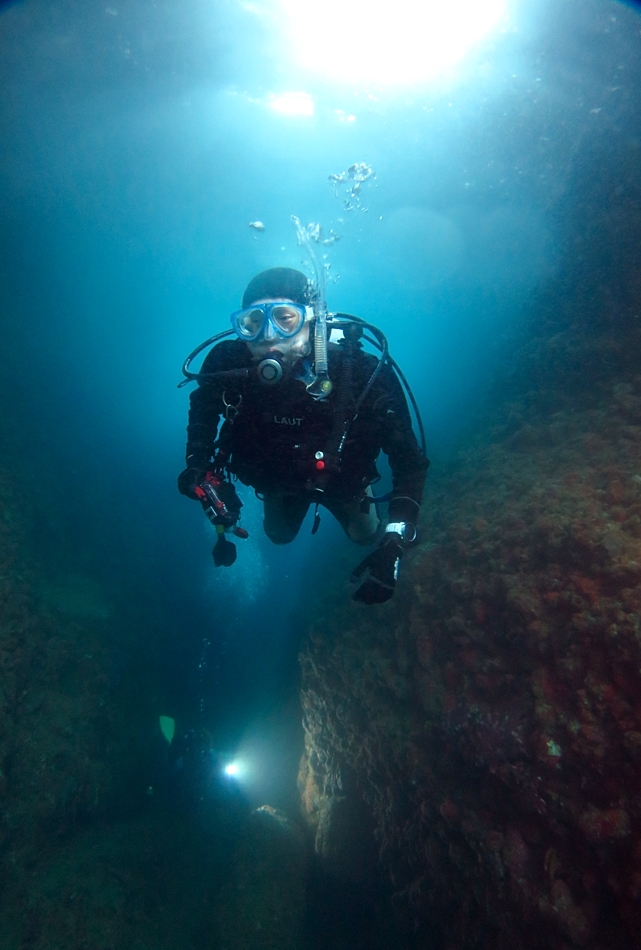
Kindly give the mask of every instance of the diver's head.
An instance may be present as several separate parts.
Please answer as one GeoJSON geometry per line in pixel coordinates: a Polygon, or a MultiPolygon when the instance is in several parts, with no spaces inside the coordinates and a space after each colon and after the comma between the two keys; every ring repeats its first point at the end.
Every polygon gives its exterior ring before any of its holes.
{"type": "Polygon", "coordinates": [[[310,322],[313,316],[313,287],[303,273],[290,268],[277,267],[261,272],[251,280],[243,296],[242,309],[231,314],[232,325],[238,337],[246,343],[253,357],[263,359],[272,352],[284,363],[292,365],[311,352],[310,335],[310,322]]]}
{"type": "Polygon", "coordinates": [[[313,286],[306,276],[301,272],[291,268],[281,267],[274,267],[259,273],[249,282],[242,299],[242,308],[245,309],[262,299],[287,299],[300,305],[312,305],[314,297],[314,291],[313,286]]]}

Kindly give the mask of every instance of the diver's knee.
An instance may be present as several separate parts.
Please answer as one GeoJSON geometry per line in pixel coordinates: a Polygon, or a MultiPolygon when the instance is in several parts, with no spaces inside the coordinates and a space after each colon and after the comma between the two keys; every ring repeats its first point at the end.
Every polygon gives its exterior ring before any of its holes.
{"type": "Polygon", "coordinates": [[[266,518],[263,522],[264,532],[271,542],[278,545],[285,545],[291,543],[297,535],[299,530],[299,526],[290,526],[285,522],[277,520],[268,522],[266,518]]]}
{"type": "Polygon", "coordinates": [[[285,535],[278,533],[272,532],[265,529],[265,533],[271,542],[277,545],[284,545],[288,544],[292,542],[296,536],[295,534],[291,535],[285,535]]]}
{"type": "Polygon", "coordinates": [[[367,532],[363,531],[360,525],[349,525],[346,531],[349,540],[358,545],[369,546],[375,543],[380,536],[380,522],[374,531],[368,530],[367,532]]]}
{"type": "Polygon", "coordinates": [[[278,494],[274,495],[266,495],[263,500],[264,512],[263,528],[268,538],[275,544],[284,545],[292,542],[298,534],[309,505],[306,499],[301,499],[293,495],[278,494]]]}
{"type": "Polygon", "coordinates": [[[360,513],[349,520],[345,529],[348,537],[353,543],[365,546],[371,545],[378,540],[382,532],[382,525],[375,510],[374,508],[366,514],[360,513]]]}

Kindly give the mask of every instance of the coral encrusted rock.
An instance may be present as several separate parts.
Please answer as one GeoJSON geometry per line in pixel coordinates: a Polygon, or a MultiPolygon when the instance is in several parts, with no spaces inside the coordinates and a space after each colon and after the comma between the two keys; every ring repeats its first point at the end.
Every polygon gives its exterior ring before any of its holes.
{"type": "Polygon", "coordinates": [[[432,477],[420,546],[405,558],[396,598],[379,609],[341,604],[315,624],[301,656],[307,745],[300,778],[303,806],[321,847],[325,840],[354,851],[363,835],[333,834],[328,828],[338,795],[362,818],[400,905],[433,947],[455,950],[568,950],[571,946],[602,950],[638,944],[641,924],[641,376],[627,372],[584,388],[584,398],[554,396],[573,346],[586,346],[571,336],[555,342],[559,379],[547,363],[533,392],[514,395],[458,459],[432,477]]]}

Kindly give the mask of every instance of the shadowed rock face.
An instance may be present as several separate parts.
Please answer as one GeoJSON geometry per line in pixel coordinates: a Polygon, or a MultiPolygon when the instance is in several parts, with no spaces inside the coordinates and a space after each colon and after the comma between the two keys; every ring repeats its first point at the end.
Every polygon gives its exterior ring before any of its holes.
{"type": "Polygon", "coordinates": [[[34,550],[29,498],[21,496],[13,480],[0,470],[0,796],[2,807],[0,830],[0,944],[4,950],[135,947],[144,950],[207,950],[223,941],[227,947],[298,948],[303,938],[307,849],[302,835],[271,808],[252,816],[240,798],[214,798],[185,808],[163,788],[161,769],[165,742],[157,728],[157,655],[150,644],[141,656],[128,641],[133,617],[113,607],[97,581],[78,574],[43,570],[34,550]],[[159,775],[159,795],[148,797],[144,792],[153,776],[159,775]]]}
{"type": "MultiPolygon", "coordinates": [[[[303,779],[305,808],[318,815],[317,848],[337,839],[326,826],[338,794],[357,798],[371,817],[381,860],[421,921],[438,921],[457,946],[470,946],[490,927],[484,946],[492,947],[502,934],[505,946],[544,947],[554,940],[590,946],[605,930],[628,940],[640,922],[641,850],[638,846],[641,742],[639,609],[641,605],[641,483],[638,444],[616,412],[616,396],[612,412],[558,413],[544,436],[546,444],[508,449],[500,441],[466,453],[459,476],[432,485],[431,505],[434,515],[423,531],[429,542],[414,552],[395,605],[374,615],[340,609],[333,618],[334,640],[315,634],[303,659],[309,757],[303,779]],[[586,445],[599,444],[599,464],[586,459],[586,445]],[[443,908],[458,921],[448,923],[443,908]]],[[[641,422],[641,391],[625,393],[626,401],[636,400],[641,422]]]]}
{"type": "Polygon", "coordinates": [[[307,743],[300,776],[303,807],[315,829],[317,850],[331,853],[339,867],[376,845],[378,867],[387,873],[401,909],[437,947],[538,950],[576,946],[598,949],[634,944],[641,927],[641,351],[639,287],[629,249],[639,245],[637,229],[622,204],[604,218],[591,206],[599,239],[625,232],[625,254],[609,251],[606,271],[595,243],[574,260],[574,283],[565,275],[538,300],[534,335],[518,356],[511,376],[497,383],[492,407],[456,460],[433,467],[419,546],[405,560],[397,597],[384,607],[365,611],[342,605],[315,626],[301,658],[307,743]],[[347,812],[359,814],[359,833],[333,833],[332,820],[347,812]]]}
{"type": "Polygon", "coordinates": [[[45,563],[37,540],[45,522],[33,496],[14,474],[0,471],[0,789],[2,796],[1,846],[10,863],[17,853],[40,855],[49,843],[71,832],[83,823],[110,814],[136,811],[144,794],[144,778],[151,773],[154,697],[148,674],[157,658],[136,646],[135,615],[114,609],[109,593],[97,580],[64,566],[75,561],[64,546],[64,538],[58,537],[57,558],[45,563]]]}

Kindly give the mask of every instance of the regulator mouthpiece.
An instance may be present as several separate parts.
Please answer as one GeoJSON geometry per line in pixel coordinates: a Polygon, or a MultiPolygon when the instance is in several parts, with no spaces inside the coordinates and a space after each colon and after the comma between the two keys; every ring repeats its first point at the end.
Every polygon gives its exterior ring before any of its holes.
{"type": "Polygon", "coordinates": [[[282,379],[284,374],[283,361],[276,356],[273,355],[262,360],[258,365],[256,371],[260,382],[266,385],[273,385],[279,383],[282,379]]]}

